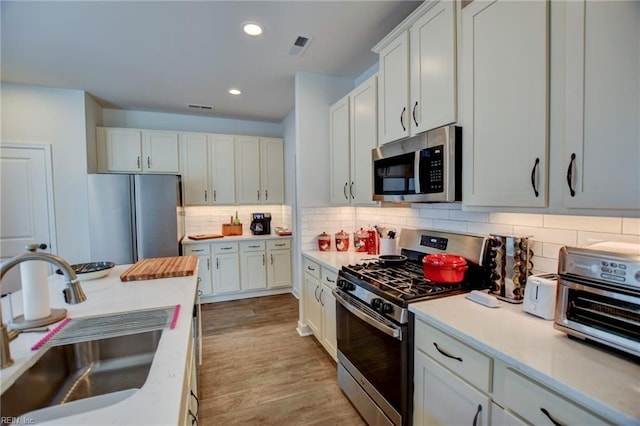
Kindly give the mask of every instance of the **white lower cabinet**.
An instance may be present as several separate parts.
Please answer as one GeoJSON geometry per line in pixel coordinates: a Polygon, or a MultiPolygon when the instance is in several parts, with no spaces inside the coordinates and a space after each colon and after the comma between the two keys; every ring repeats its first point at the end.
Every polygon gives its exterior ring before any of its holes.
{"type": "Polygon", "coordinates": [[[192,255],[198,256],[199,264],[197,275],[198,275],[198,296],[205,296],[213,293],[211,267],[210,244],[196,244],[194,245],[185,246],[184,253],[185,256],[192,255]]]}
{"type": "Polygon", "coordinates": [[[198,397],[197,371],[195,351],[194,348],[193,339],[190,339],[189,342],[187,364],[185,369],[187,381],[184,387],[184,397],[182,405],[182,413],[183,425],[197,425],[200,405],[198,397]]]}
{"type": "Polygon", "coordinates": [[[305,314],[306,323],[317,339],[334,359],[337,359],[336,307],[336,302],[332,292],[335,287],[337,272],[328,268],[322,267],[317,263],[307,258],[303,258],[305,314]]]}
{"type": "Polygon", "coordinates": [[[241,281],[241,290],[244,291],[250,290],[263,289],[267,287],[266,278],[266,268],[265,241],[247,241],[240,243],[240,253],[241,265],[240,269],[241,281]]]}
{"type": "Polygon", "coordinates": [[[416,317],[415,328],[413,425],[456,425],[460,424],[487,425],[589,425],[611,424],[588,409],[539,383],[510,364],[497,357],[492,357],[473,346],[416,317]]]}
{"type": "Polygon", "coordinates": [[[472,386],[437,363],[418,349],[415,354],[414,365],[414,408],[413,425],[488,425],[490,416],[490,397],[472,386]]]}
{"type": "Polygon", "coordinates": [[[229,243],[212,243],[212,250],[213,272],[213,289],[215,294],[234,292],[240,291],[240,275],[238,245],[237,241],[229,243]]]}
{"type": "Polygon", "coordinates": [[[267,284],[268,288],[273,288],[288,287],[292,285],[292,272],[291,249],[291,240],[268,240],[267,243],[267,284]]]}

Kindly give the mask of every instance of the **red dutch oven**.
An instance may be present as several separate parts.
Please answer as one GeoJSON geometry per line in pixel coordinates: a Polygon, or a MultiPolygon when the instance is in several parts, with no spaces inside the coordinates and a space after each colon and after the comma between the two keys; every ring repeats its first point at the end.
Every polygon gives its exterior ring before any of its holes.
{"type": "Polygon", "coordinates": [[[459,256],[447,254],[433,254],[424,256],[423,261],[424,277],[427,279],[437,283],[448,284],[454,284],[463,281],[465,272],[468,268],[467,262],[465,258],[459,256]]]}

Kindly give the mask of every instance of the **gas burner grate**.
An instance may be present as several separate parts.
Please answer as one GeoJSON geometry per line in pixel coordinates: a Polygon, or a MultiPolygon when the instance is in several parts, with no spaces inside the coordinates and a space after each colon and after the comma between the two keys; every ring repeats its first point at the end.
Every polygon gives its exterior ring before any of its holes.
{"type": "Polygon", "coordinates": [[[466,288],[467,284],[461,284],[445,285],[436,283],[424,278],[422,265],[414,262],[407,262],[400,266],[389,266],[383,265],[378,262],[372,262],[342,267],[345,271],[354,275],[362,281],[381,290],[394,297],[407,301],[423,298],[432,297],[436,297],[447,293],[458,292],[466,288]]]}

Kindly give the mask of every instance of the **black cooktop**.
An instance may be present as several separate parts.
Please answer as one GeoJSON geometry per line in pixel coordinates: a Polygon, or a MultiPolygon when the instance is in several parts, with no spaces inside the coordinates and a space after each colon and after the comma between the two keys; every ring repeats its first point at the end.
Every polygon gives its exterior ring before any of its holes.
{"type": "Polygon", "coordinates": [[[468,283],[448,284],[440,284],[427,280],[424,276],[422,264],[414,261],[407,261],[401,265],[393,266],[384,265],[379,262],[372,262],[343,266],[341,272],[343,276],[355,285],[372,288],[375,293],[383,295],[388,299],[395,299],[397,303],[404,305],[408,303],[422,300],[467,292],[471,291],[471,287],[468,283]]]}

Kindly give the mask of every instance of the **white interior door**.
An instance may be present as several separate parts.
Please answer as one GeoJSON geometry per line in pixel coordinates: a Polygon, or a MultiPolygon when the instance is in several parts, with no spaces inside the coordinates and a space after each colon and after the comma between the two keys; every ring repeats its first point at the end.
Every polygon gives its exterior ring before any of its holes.
{"type": "MultiPolygon", "coordinates": [[[[55,241],[51,162],[51,151],[49,145],[26,145],[0,144],[0,193],[1,197],[0,224],[0,256],[4,259],[24,252],[27,245],[45,243],[48,247],[47,252],[55,252],[55,241]]],[[[20,289],[18,267],[12,269],[2,281],[2,294],[20,289]]]]}

